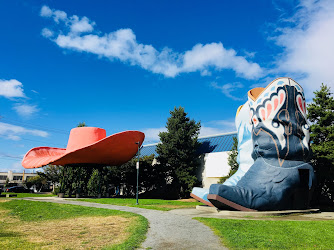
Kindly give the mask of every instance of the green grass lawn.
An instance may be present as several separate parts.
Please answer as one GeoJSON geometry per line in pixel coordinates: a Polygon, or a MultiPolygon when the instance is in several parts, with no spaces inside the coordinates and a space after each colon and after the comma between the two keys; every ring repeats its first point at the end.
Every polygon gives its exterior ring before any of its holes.
{"type": "Polygon", "coordinates": [[[271,249],[312,249],[316,248],[323,249],[334,249],[334,221],[283,221],[249,220],[218,219],[212,218],[195,218],[199,221],[211,227],[220,238],[224,245],[231,249],[246,249],[250,248],[271,249]]]}
{"type": "MultiPolygon", "coordinates": [[[[57,195],[50,194],[46,194],[30,193],[14,193],[8,192],[5,192],[1,193],[2,195],[9,194],[17,194],[17,197],[8,197],[11,198],[19,198],[34,197],[50,197],[55,196],[57,195]]],[[[4,198],[6,197],[2,197],[0,198],[4,198]]]]}
{"type": "Polygon", "coordinates": [[[150,199],[139,199],[139,205],[136,205],[136,199],[132,198],[103,198],[99,199],[80,199],[80,201],[84,201],[89,202],[106,204],[115,205],[126,206],[143,208],[150,209],[158,210],[167,211],[174,209],[187,208],[195,208],[197,204],[198,205],[201,205],[202,203],[195,201],[197,202],[190,202],[174,200],[170,200],[150,199]]]}
{"type": "MultiPolygon", "coordinates": [[[[114,210],[78,206],[63,204],[58,204],[43,202],[39,202],[20,200],[11,200],[6,202],[0,202],[0,249],[32,249],[46,247],[45,243],[38,243],[27,240],[27,235],[24,235],[20,232],[16,233],[12,231],[14,225],[13,220],[16,226],[18,223],[27,224],[27,231],[29,234],[29,223],[41,223],[36,226],[55,220],[56,224],[60,222],[69,219],[84,217],[88,217],[101,216],[105,217],[110,216],[116,216],[124,218],[132,218],[130,226],[126,228],[126,232],[129,236],[127,239],[118,245],[106,246],[107,249],[133,249],[140,246],[146,237],[146,233],[148,228],[148,220],[142,216],[136,214],[114,210]]],[[[84,230],[80,233],[85,234],[84,230]]],[[[63,228],[59,228],[58,230],[63,230],[63,228]]],[[[66,237],[61,240],[67,240],[66,237]]],[[[31,232],[34,234],[39,232],[31,232]]]]}

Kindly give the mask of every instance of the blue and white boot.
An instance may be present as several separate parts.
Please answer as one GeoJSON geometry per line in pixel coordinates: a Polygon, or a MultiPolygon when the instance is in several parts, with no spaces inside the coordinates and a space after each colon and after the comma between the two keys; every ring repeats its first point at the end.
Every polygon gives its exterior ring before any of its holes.
{"type": "MultiPolygon", "coordinates": [[[[245,104],[239,107],[236,114],[235,123],[237,129],[238,147],[238,153],[237,162],[239,163],[239,167],[236,173],[229,178],[224,182],[224,185],[235,186],[238,182],[245,174],[254,162],[254,161],[251,155],[253,147],[251,137],[251,127],[249,115],[250,113],[250,109],[247,101],[245,104]]],[[[211,202],[206,198],[209,193],[209,189],[194,187],[190,195],[190,196],[199,201],[209,206],[213,206],[211,202]]]]}
{"type": "Polygon", "coordinates": [[[232,209],[247,211],[262,210],[272,210],[303,209],[307,208],[311,190],[314,182],[314,173],[313,168],[309,163],[311,156],[311,152],[309,144],[310,135],[309,128],[306,117],[306,111],[305,98],[301,86],[290,78],[285,77],[276,79],[265,88],[257,88],[253,89],[248,92],[249,102],[251,114],[252,130],[253,152],[254,163],[246,173],[235,186],[230,186],[219,184],[214,184],[210,186],[208,198],[217,208],[225,208],[227,204],[232,209]]]}
{"type": "Polygon", "coordinates": [[[191,192],[190,196],[200,202],[201,202],[206,205],[214,207],[213,206],[213,204],[209,201],[207,197],[209,193],[209,189],[197,187],[194,187],[191,192]]]}
{"type": "Polygon", "coordinates": [[[236,127],[238,132],[237,136],[238,142],[238,153],[237,160],[239,167],[236,173],[226,180],[223,184],[229,186],[235,186],[239,181],[246,173],[252,165],[254,161],[251,155],[252,155],[253,147],[251,133],[252,127],[250,123],[250,110],[248,102],[238,108],[237,114],[235,120],[236,127]]]}

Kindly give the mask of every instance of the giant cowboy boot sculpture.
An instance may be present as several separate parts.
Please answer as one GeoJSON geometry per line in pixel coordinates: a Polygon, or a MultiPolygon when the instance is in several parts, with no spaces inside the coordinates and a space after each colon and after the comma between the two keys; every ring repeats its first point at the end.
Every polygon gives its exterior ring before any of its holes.
{"type": "MultiPolygon", "coordinates": [[[[248,101],[245,104],[239,107],[236,114],[235,123],[237,129],[238,147],[238,153],[237,162],[239,163],[239,167],[236,173],[234,174],[224,182],[224,185],[235,186],[238,182],[245,174],[254,162],[254,161],[251,155],[253,146],[252,147],[251,132],[251,126],[249,122],[249,113],[250,111],[248,101]]],[[[206,198],[209,193],[209,189],[194,187],[190,195],[197,200],[209,206],[213,206],[211,202],[206,198]]]]}
{"type": "Polygon", "coordinates": [[[228,206],[234,209],[247,211],[258,210],[275,210],[298,209],[306,208],[308,204],[308,192],[311,187],[314,176],[313,167],[307,162],[310,160],[311,152],[309,146],[309,128],[306,118],[306,108],[303,90],[300,85],[290,78],[278,78],[269,84],[265,89],[261,88],[252,89],[248,93],[250,109],[250,116],[252,124],[253,156],[255,162],[248,171],[235,186],[230,186],[215,184],[210,187],[208,198],[216,207],[221,208],[228,206]]]}

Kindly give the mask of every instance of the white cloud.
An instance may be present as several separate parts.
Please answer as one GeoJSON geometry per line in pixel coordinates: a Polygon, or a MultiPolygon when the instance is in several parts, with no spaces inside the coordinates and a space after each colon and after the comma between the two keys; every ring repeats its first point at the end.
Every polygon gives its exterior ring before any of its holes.
{"type": "Polygon", "coordinates": [[[14,141],[20,140],[20,136],[25,135],[30,135],[42,137],[47,137],[48,135],[48,133],[44,131],[40,130],[32,129],[27,129],[23,127],[5,123],[0,122],[0,136],[10,140],[16,140],[14,141]]]}
{"type": "Polygon", "coordinates": [[[53,11],[47,6],[43,6],[41,9],[40,14],[41,16],[46,17],[51,17],[53,13],[53,11]]]}
{"type": "MultiPolygon", "coordinates": [[[[214,135],[236,131],[235,125],[234,121],[230,120],[219,120],[215,121],[211,121],[206,124],[210,125],[208,126],[202,124],[201,127],[199,137],[202,137],[214,135]]],[[[142,130],[145,134],[145,142],[143,143],[147,144],[156,143],[160,141],[160,139],[158,135],[160,132],[165,132],[167,131],[166,127],[162,127],[160,128],[149,128],[142,130]]]]}
{"type": "Polygon", "coordinates": [[[160,139],[158,135],[161,132],[165,132],[168,130],[164,127],[160,127],[162,128],[149,128],[142,130],[145,135],[145,144],[148,144],[158,142],[160,141],[160,139]]]}
{"type": "MultiPolygon", "coordinates": [[[[11,164],[2,164],[2,165],[0,169],[1,172],[6,172],[11,171],[15,173],[19,173],[20,172],[22,173],[24,169],[22,165],[20,160],[16,161],[11,164]]],[[[1,154],[0,156],[1,158],[1,154]]]]}
{"type": "Polygon", "coordinates": [[[14,79],[8,80],[1,80],[0,78],[0,96],[3,96],[7,98],[20,97],[25,97],[25,95],[23,91],[23,84],[20,82],[14,79]]]}
{"type": "Polygon", "coordinates": [[[256,54],[256,52],[251,52],[244,50],[244,55],[245,53],[246,58],[254,58],[256,54]]]}
{"type": "MultiPolygon", "coordinates": [[[[26,95],[24,94],[23,85],[22,83],[14,79],[8,80],[1,80],[0,78],[0,96],[3,96],[9,99],[14,98],[26,98],[26,95]]],[[[15,104],[13,108],[20,116],[26,117],[26,118],[39,111],[39,110],[36,105],[20,104],[15,104]]],[[[35,93],[39,93],[33,90],[31,90],[35,93]]]]}
{"type": "Polygon", "coordinates": [[[238,75],[244,78],[251,79],[257,78],[261,76],[262,70],[258,64],[249,62],[242,56],[237,56],[237,52],[232,49],[225,49],[222,43],[212,43],[207,45],[198,44],[193,47],[191,51],[186,51],[184,55],[182,71],[185,72],[189,72],[202,71],[208,69],[209,67],[213,67],[219,70],[224,69],[231,69],[235,71],[238,75]]]}
{"type": "Polygon", "coordinates": [[[36,105],[20,104],[16,104],[13,108],[20,116],[25,117],[27,118],[31,116],[35,113],[39,111],[39,110],[36,105]]]}
{"type": "Polygon", "coordinates": [[[213,88],[221,90],[222,93],[226,96],[234,100],[242,100],[242,98],[237,97],[232,94],[232,92],[234,92],[238,90],[238,89],[242,89],[244,88],[243,84],[239,83],[239,82],[231,84],[232,83],[228,83],[221,86],[216,83],[218,82],[212,82],[211,85],[213,88]]]}
{"type": "MultiPolygon", "coordinates": [[[[7,170],[10,170],[15,173],[19,173],[24,171],[25,170],[23,166],[22,165],[21,161],[16,161],[18,162],[14,162],[11,167],[12,168],[7,170]]],[[[25,172],[27,172],[26,170],[25,172]]]]}
{"type": "Polygon", "coordinates": [[[284,51],[277,60],[278,68],[278,72],[286,73],[291,75],[304,86],[305,91],[309,94],[318,88],[322,82],[334,88],[334,72],[333,68],[334,62],[334,1],[330,0],[308,0],[306,1],[301,1],[298,10],[291,18],[282,20],[282,27],[277,28],[278,35],[272,38],[278,45],[283,47],[284,51]]]}
{"type": "Polygon", "coordinates": [[[215,135],[224,133],[233,132],[237,130],[228,128],[223,128],[209,127],[201,125],[200,133],[199,137],[202,137],[215,135]]]}
{"type": "Polygon", "coordinates": [[[131,29],[122,29],[101,35],[99,32],[94,32],[95,23],[91,21],[86,17],[79,18],[75,15],[68,18],[66,12],[55,10],[51,10],[48,6],[43,6],[41,10],[41,16],[51,18],[58,24],[61,20],[64,27],[55,32],[48,29],[42,31],[42,35],[53,41],[61,48],[90,53],[113,60],[117,59],[122,62],[141,67],[146,70],[169,77],[174,77],[182,73],[193,72],[199,71],[202,75],[210,75],[211,70],[222,70],[226,69],[233,70],[238,76],[249,79],[258,79],[264,72],[257,63],[247,61],[245,57],[239,56],[235,50],[225,48],[222,43],[200,44],[195,45],[192,49],[182,53],[178,53],[169,48],[165,48],[159,51],[152,46],[138,43],[136,36],[131,29]],[[81,34],[84,32],[90,32],[87,34],[81,34]]]}
{"type": "Polygon", "coordinates": [[[36,170],[32,169],[24,169],[21,163],[21,160],[17,160],[19,161],[16,161],[11,164],[2,164],[2,166],[0,168],[0,172],[5,172],[12,171],[14,173],[22,173],[24,171],[26,173],[32,173],[36,170]]]}
{"type": "Polygon", "coordinates": [[[90,20],[86,17],[82,17],[81,19],[77,16],[75,15],[71,17],[71,23],[72,23],[70,27],[71,28],[71,32],[77,33],[88,32],[92,32],[94,28],[92,27],[96,24],[94,22],[90,22],[90,20]]]}
{"type": "Polygon", "coordinates": [[[51,38],[54,34],[54,32],[47,28],[43,28],[41,32],[41,35],[46,38],[51,38]]]}
{"type": "Polygon", "coordinates": [[[204,136],[217,134],[224,133],[233,132],[237,130],[235,124],[235,120],[233,119],[229,119],[227,120],[215,120],[207,122],[204,124],[202,124],[202,127],[200,133],[201,133],[200,136],[204,136]]]}
{"type": "Polygon", "coordinates": [[[56,23],[59,23],[59,21],[67,21],[67,14],[63,11],[55,10],[51,10],[48,6],[44,6],[41,8],[40,15],[40,16],[45,17],[52,17],[56,23]]]}

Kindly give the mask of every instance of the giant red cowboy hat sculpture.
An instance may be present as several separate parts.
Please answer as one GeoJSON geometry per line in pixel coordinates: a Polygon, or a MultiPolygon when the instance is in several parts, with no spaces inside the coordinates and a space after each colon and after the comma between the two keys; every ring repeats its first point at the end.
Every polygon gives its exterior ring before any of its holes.
{"type": "Polygon", "coordinates": [[[139,131],[126,131],[114,134],[110,136],[106,137],[106,132],[104,129],[93,127],[79,127],[71,130],[67,146],[66,148],[40,147],[34,148],[27,152],[22,161],[22,166],[25,168],[38,168],[50,164],[57,165],[80,164],[96,164],[116,166],[124,163],[128,161],[137,153],[138,147],[138,141],[140,146],[144,140],[145,134],[139,131]]]}

